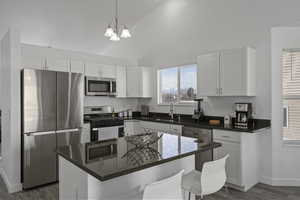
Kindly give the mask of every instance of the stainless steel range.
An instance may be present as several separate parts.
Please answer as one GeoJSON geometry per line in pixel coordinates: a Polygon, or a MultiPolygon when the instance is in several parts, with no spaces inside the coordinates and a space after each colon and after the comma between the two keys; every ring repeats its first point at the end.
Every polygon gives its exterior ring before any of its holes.
{"type": "Polygon", "coordinates": [[[124,135],[124,122],[123,118],[113,117],[112,107],[110,106],[94,106],[92,107],[85,107],[84,110],[84,118],[85,122],[89,122],[91,126],[91,141],[97,141],[111,139],[121,137],[125,136],[124,135]]]}

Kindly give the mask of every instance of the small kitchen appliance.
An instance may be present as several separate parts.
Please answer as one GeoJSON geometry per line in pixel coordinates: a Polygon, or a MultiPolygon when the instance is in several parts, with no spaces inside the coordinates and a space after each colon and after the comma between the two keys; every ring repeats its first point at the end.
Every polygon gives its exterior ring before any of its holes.
{"type": "Polygon", "coordinates": [[[141,105],[141,116],[147,117],[148,115],[149,117],[149,106],[147,105],[141,105]]]}
{"type": "Polygon", "coordinates": [[[225,117],[224,115],[224,125],[227,126],[231,125],[231,116],[230,115],[226,115],[225,117]]]}
{"type": "Polygon", "coordinates": [[[204,100],[202,99],[194,99],[196,100],[193,100],[197,102],[196,107],[194,110],[194,114],[193,114],[192,118],[198,121],[199,120],[203,120],[204,118],[204,113],[202,108],[201,107],[201,102],[204,100]]]}
{"type": "Polygon", "coordinates": [[[110,78],[106,78],[92,77],[86,76],[85,79],[85,95],[88,96],[116,96],[116,79],[110,78]]]}
{"type": "Polygon", "coordinates": [[[236,109],[235,114],[236,112],[235,127],[238,128],[242,128],[247,129],[252,120],[252,104],[250,103],[236,103],[235,106],[236,109]]]}

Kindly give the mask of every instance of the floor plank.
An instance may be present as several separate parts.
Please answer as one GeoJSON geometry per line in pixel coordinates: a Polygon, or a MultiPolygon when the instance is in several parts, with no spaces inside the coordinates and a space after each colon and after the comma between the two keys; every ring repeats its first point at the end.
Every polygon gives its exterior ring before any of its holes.
{"type": "MultiPolygon", "coordinates": [[[[222,190],[215,194],[207,196],[203,199],[208,200],[284,200],[300,200],[300,187],[275,187],[262,184],[258,184],[247,192],[246,193],[238,191],[233,189],[229,189],[228,191],[222,189],[222,190]]],[[[8,194],[2,179],[0,179],[0,200],[58,200],[58,185],[56,184],[47,186],[32,190],[25,191],[12,194],[8,194]]]]}

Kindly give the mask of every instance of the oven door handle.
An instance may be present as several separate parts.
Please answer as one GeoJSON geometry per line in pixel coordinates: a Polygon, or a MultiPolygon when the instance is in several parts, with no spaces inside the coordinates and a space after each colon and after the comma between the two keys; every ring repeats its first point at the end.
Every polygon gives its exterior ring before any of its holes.
{"type": "Polygon", "coordinates": [[[111,79],[110,84],[110,93],[113,93],[113,81],[111,79]]]}

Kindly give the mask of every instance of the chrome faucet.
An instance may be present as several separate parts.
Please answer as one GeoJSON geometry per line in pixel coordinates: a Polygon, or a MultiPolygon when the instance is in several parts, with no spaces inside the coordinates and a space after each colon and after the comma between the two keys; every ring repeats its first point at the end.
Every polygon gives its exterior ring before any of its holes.
{"type": "Polygon", "coordinates": [[[174,105],[172,101],[170,104],[170,108],[169,115],[171,118],[171,120],[174,120],[174,105]]]}

